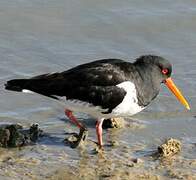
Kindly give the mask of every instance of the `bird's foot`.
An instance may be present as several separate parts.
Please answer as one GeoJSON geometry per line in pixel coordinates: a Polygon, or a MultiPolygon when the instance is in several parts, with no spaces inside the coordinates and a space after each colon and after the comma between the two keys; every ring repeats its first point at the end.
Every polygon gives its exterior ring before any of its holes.
{"type": "Polygon", "coordinates": [[[88,134],[88,130],[85,128],[81,128],[79,134],[74,133],[74,134],[69,137],[65,139],[65,143],[69,145],[70,145],[71,148],[76,148],[80,146],[80,147],[83,146],[84,146],[86,138],[87,138],[88,134]]]}

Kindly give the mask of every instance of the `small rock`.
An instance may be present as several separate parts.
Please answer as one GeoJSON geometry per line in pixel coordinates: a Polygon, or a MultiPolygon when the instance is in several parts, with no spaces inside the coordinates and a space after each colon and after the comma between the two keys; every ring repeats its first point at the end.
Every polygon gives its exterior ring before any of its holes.
{"type": "Polygon", "coordinates": [[[134,163],[132,161],[131,163],[127,163],[126,166],[129,167],[134,167],[134,163]]]}
{"type": "Polygon", "coordinates": [[[170,157],[180,152],[181,150],[181,142],[178,140],[171,138],[168,139],[164,142],[166,143],[164,143],[158,147],[158,152],[160,156],[165,157],[170,157]]]}
{"type": "Polygon", "coordinates": [[[138,164],[145,162],[141,159],[139,158],[133,158],[132,161],[133,163],[138,164]]]}
{"type": "Polygon", "coordinates": [[[114,128],[121,128],[125,126],[125,120],[122,118],[111,118],[109,119],[105,119],[103,122],[103,126],[102,124],[103,129],[114,128]]]}

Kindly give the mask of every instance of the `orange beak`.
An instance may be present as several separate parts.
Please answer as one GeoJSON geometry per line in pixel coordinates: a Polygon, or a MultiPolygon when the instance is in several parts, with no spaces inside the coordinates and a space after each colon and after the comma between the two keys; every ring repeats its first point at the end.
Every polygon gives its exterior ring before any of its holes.
{"type": "Polygon", "coordinates": [[[164,83],[167,85],[167,86],[176,97],[189,111],[190,109],[190,107],[188,103],[184,97],[183,96],[179,89],[178,89],[174,83],[171,78],[167,78],[164,83]]]}

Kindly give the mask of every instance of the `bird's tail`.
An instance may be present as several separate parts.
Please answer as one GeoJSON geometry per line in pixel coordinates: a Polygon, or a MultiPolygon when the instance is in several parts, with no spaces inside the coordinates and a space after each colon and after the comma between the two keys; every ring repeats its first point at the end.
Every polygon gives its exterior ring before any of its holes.
{"type": "Polygon", "coordinates": [[[15,91],[19,91],[19,92],[23,90],[24,88],[25,90],[25,87],[29,80],[27,79],[16,79],[8,81],[7,82],[5,85],[5,89],[15,91]]]}
{"type": "Polygon", "coordinates": [[[54,98],[53,95],[64,96],[66,92],[67,82],[68,82],[65,78],[65,77],[60,74],[62,73],[55,73],[51,74],[45,74],[37,76],[27,79],[15,79],[7,81],[7,82],[5,85],[5,89],[9,90],[22,92],[29,93],[33,93],[33,92],[54,98]]]}

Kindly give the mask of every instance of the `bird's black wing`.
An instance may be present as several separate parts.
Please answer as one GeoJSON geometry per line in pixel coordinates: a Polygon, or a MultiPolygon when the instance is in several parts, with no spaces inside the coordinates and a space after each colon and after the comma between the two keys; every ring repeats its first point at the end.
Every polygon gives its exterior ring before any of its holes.
{"type": "Polygon", "coordinates": [[[92,104],[94,106],[99,106],[103,109],[107,109],[108,110],[104,113],[110,113],[112,110],[113,109],[123,101],[125,94],[126,96],[126,91],[123,89],[116,86],[98,86],[82,87],[83,86],[76,88],[72,89],[72,91],[67,92],[66,98],[69,100],[78,100],[92,104]]]}
{"type": "Polygon", "coordinates": [[[70,81],[74,84],[90,85],[105,86],[109,86],[116,85],[122,82],[127,80],[129,78],[125,72],[131,71],[130,68],[132,69],[133,68],[132,64],[119,59],[102,59],[104,60],[100,60],[80,65],[73,68],[64,72],[62,72],[62,76],[66,79],[70,81]]]}
{"type": "Polygon", "coordinates": [[[100,60],[85,64],[77,66],[73,68],[66,71],[60,73],[46,74],[41,75],[28,79],[19,79],[8,81],[6,85],[6,89],[18,91],[22,91],[23,89],[27,89],[43,95],[51,97],[64,96],[69,99],[76,99],[92,103],[94,105],[99,105],[107,109],[111,103],[113,107],[121,102],[126,92],[120,88],[119,89],[116,85],[127,80],[128,78],[125,73],[124,69],[129,67],[130,68],[132,64],[118,59],[106,59],[104,60],[100,60]]]}

